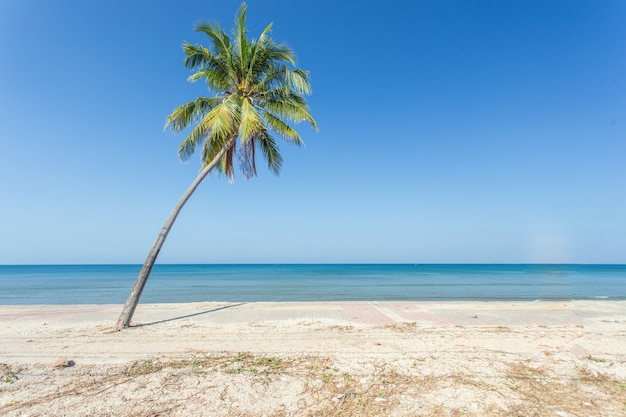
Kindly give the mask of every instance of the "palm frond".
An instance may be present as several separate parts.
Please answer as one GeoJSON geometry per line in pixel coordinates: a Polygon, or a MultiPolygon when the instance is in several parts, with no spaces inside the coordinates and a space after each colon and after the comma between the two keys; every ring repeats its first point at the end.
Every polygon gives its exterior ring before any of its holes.
{"type": "MultiPolygon", "coordinates": [[[[219,152],[220,150],[220,145],[223,141],[222,138],[215,134],[215,132],[210,132],[207,136],[202,148],[202,155],[201,157],[204,162],[203,167],[209,162],[207,161],[212,161],[219,152]]],[[[219,165],[217,167],[219,170],[219,165]]]]}
{"type": "Polygon", "coordinates": [[[286,139],[294,143],[299,146],[303,143],[297,131],[290,126],[279,118],[267,111],[263,113],[263,117],[268,126],[270,126],[272,130],[276,132],[286,139]]]}
{"type": "Polygon", "coordinates": [[[293,92],[302,95],[310,95],[312,91],[311,88],[308,71],[297,69],[293,70],[284,65],[275,65],[272,66],[271,71],[267,71],[264,78],[261,83],[270,89],[287,93],[293,92]]]}
{"type": "Polygon", "coordinates": [[[283,161],[281,156],[277,145],[275,141],[269,134],[267,131],[265,131],[257,137],[255,141],[259,146],[268,164],[268,168],[275,174],[278,175],[280,170],[282,166],[283,161]]]}
{"type": "Polygon", "coordinates": [[[258,41],[256,42],[264,48],[267,43],[268,42],[274,42],[268,36],[273,26],[273,23],[269,23],[265,28],[260,35],[258,41]]]}
{"type": "Polygon", "coordinates": [[[207,146],[207,142],[206,140],[208,133],[205,126],[200,123],[193,128],[191,132],[179,146],[178,152],[180,160],[185,161],[189,159],[195,152],[198,145],[204,141],[204,146],[207,146]]]}
{"type": "Polygon", "coordinates": [[[195,110],[196,104],[195,102],[189,102],[175,108],[171,114],[166,118],[166,122],[164,128],[164,130],[172,129],[175,133],[185,129],[188,125],[192,123],[194,119],[193,115],[195,110]]]}
{"type": "Polygon", "coordinates": [[[223,30],[219,24],[215,22],[204,22],[199,24],[195,27],[195,31],[204,33],[209,36],[212,42],[212,46],[214,47],[214,55],[223,56],[230,56],[231,52],[230,38],[223,30]]]}
{"type": "Polygon", "coordinates": [[[247,33],[245,25],[247,7],[246,3],[242,3],[237,13],[235,20],[235,25],[233,35],[235,46],[235,58],[234,62],[238,69],[238,73],[242,75],[246,72],[246,65],[248,53],[248,44],[247,33]]]}
{"type": "Polygon", "coordinates": [[[254,80],[254,82],[258,82],[258,78],[263,72],[263,57],[266,53],[265,45],[268,39],[268,35],[273,25],[270,23],[262,32],[257,42],[251,42],[250,48],[248,69],[247,70],[247,75],[250,80],[254,80]]]}
{"type": "Polygon", "coordinates": [[[288,69],[286,72],[286,80],[289,84],[294,89],[296,93],[310,95],[312,91],[309,79],[309,72],[300,69],[290,70],[288,69]]]}
{"type": "Polygon", "coordinates": [[[236,102],[240,100],[236,95],[230,95],[217,106],[210,111],[199,123],[205,125],[207,130],[215,131],[219,135],[223,137],[229,137],[233,132],[237,132],[240,119],[240,105],[236,102]]]}
{"type": "Polygon", "coordinates": [[[228,180],[232,183],[234,178],[234,173],[233,158],[235,151],[235,147],[233,146],[228,149],[222,158],[221,163],[221,171],[227,176],[228,180]]]}
{"type": "Polygon", "coordinates": [[[212,86],[212,89],[218,91],[226,91],[230,86],[229,78],[227,72],[225,75],[224,71],[218,70],[211,68],[204,68],[189,76],[188,81],[193,82],[202,79],[206,81],[208,85],[212,86]]]}
{"type": "MultiPolygon", "coordinates": [[[[236,150],[236,141],[231,141],[234,136],[226,137],[222,136],[213,131],[207,136],[202,149],[202,153],[203,167],[212,161],[220,152],[228,147],[234,153],[236,150]]],[[[223,159],[227,157],[227,153],[225,153],[216,168],[220,171],[226,173],[223,169],[228,163],[223,159]]],[[[231,159],[231,166],[232,164],[232,157],[231,159]]]]}
{"type": "Polygon", "coordinates": [[[285,94],[288,94],[292,89],[292,84],[288,74],[291,70],[287,66],[282,63],[273,61],[265,66],[262,74],[255,88],[273,91],[281,91],[285,94]]]}
{"type": "Polygon", "coordinates": [[[237,158],[240,169],[245,178],[249,179],[257,174],[256,170],[255,157],[255,141],[254,137],[253,137],[240,147],[237,154],[237,158]]]}
{"type": "Polygon", "coordinates": [[[263,127],[260,114],[254,106],[250,103],[249,99],[245,98],[242,100],[240,121],[239,128],[239,135],[241,139],[241,143],[245,144],[254,132],[261,130],[263,127]]]}
{"type": "Polygon", "coordinates": [[[167,118],[164,128],[165,130],[170,129],[175,132],[179,132],[185,129],[190,125],[197,122],[223,100],[221,97],[214,97],[210,98],[198,97],[195,101],[187,103],[177,107],[167,118]]]}
{"type": "Polygon", "coordinates": [[[295,54],[292,49],[285,44],[277,44],[272,42],[267,45],[268,56],[268,60],[275,62],[286,62],[294,66],[296,65],[295,54]]]}
{"type": "Polygon", "coordinates": [[[264,101],[264,106],[270,111],[280,118],[289,120],[296,123],[305,121],[311,124],[316,131],[318,130],[317,125],[311,114],[307,104],[301,96],[295,94],[291,94],[285,97],[271,97],[264,101]]]}
{"type": "Polygon", "coordinates": [[[185,56],[184,64],[186,68],[190,69],[194,69],[200,67],[204,65],[212,58],[212,54],[208,49],[201,45],[194,45],[187,43],[183,43],[183,49],[185,56]]]}
{"type": "Polygon", "coordinates": [[[223,91],[228,89],[232,76],[227,56],[220,55],[216,56],[202,46],[196,45],[184,44],[183,47],[186,56],[185,61],[185,66],[189,69],[197,69],[197,72],[191,75],[188,80],[193,82],[205,78],[214,91],[223,91]]]}

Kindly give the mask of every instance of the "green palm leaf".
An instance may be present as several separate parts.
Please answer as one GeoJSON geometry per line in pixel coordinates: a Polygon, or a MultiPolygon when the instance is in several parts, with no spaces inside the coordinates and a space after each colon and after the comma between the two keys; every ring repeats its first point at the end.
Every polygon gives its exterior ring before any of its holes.
{"type": "Polygon", "coordinates": [[[182,160],[188,160],[201,145],[202,149],[201,157],[205,166],[228,145],[217,167],[232,181],[234,174],[233,164],[238,162],[246,176],[256,174],[254,149],[259,146],[271,172],[278,173],[283,162],[275,139],[267,132],[271,131],[290,142],[300,146],[303,142],[292,123],[308,122],[316,131],[317,127],[303,96],[312,93],[308,72],[295,67],[295,54],[288,46],[274,41],[270,36],[272,25],[268,24],[257,39],[248,39],[246,25],[247,8],[244,2],[240,7],[235,17],[234,28],[230,37],[217,22],[204,22],[197,25],[194,30],[207,35],[208,45],[184,43],[185,66],[194,72],[189,78],[189,82],[204,81],[215,96],[208,98],[200,98],[175,108],[166,121],[166,128],[178,133],[193,125],[194,127],[179,146],[179,155],[182,160]],[[238,138],[240,143],[232,142],[231,138],[238,138]],[[241,150],[234,159],[238,145],[241,150]]]}
{"type": "Polygon", "coordinates": [[[296,145],[300,145],[303,143],[299,135],[296,130],[271,113],[266,111],[263,115],[263,117],[268,126],[272,127],[272,130],[280,134],[284,138],[296,144],[296,145]]]}
{"type": "Polygon", "coordinates": [[[281,156],[277,145],[274,139],[266,132],[259,133],[258,142],[261,150],[268,164],[268,167],[273,173],[278,174],[282,165],[283,160],[281,156]]]}

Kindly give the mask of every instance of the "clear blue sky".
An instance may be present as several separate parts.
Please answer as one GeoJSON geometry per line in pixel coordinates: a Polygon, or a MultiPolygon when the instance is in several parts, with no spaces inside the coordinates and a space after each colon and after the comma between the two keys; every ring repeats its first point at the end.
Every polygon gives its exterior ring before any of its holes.
{"type": "MultiPolygon", "coordinates": [[[[421,1],[334,1],[250,0],[248,10],[249,34],[256,35],[269,23],[274,22],[273,39],[288,43],[296,52],[299,66],[310,70],[314,92],[309,101],[320,129],[318,134],[305,124],[299,127],[307,148],[281,144],[285,164],[278,178],[262,168],[258,177],[248,181],[238,175],[234,184],[215,174],[205,181],[183,210],[159,257],[160,263],[477,262],[512,263],[523,262],[626,263],[626,2],[621,0],[421,1]]],[[[142,263],[171,208],[200,169],[198,157],[182,165],[176,152],[182,137],[163,131],[164,119],[174,107],[206,93],[205,85],[187,83],[188,72],[183,66],[182,42],[206,42],[192,27],[200,20],[215,20],[230,28],[240,1],[157,1],[1,0],[0,5],[0,264],[63,263],[142,263]]]]}

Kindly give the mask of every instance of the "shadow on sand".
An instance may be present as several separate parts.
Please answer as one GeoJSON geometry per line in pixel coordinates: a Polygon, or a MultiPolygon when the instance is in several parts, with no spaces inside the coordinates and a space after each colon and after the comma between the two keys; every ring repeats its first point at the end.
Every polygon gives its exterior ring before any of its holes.
{"type": "Polygon", "coordinates": [[[233,304],[209,310],[203,311],[196,313],[186,315],[167,319],[152,322],[148,323],[144,323],[130,326],[131,328],[136,327],[143,327],[155,325],[169,322],[183,319],[201,315],[216,312],[222,310],[231,308],[239,306],[246,304],[245,302],[240,302],[242,303],[233,304]]]}

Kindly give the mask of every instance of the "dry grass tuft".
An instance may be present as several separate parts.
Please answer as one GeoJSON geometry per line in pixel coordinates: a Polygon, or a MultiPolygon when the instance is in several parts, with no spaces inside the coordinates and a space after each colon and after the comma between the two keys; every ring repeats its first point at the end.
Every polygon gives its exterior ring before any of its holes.
{"type": "Polygon", "coordinates": [[[390,325],[384,326],[383,328],[394,331],[404,333],[410,332],[414,332],[418,330],[416,322],[400,322],[390,325]]]}
{"type": "Polygon", "coordinates": [[[550,375],[540,368],[533,368],[524,363],[516,363],[511,366],[507,375],[511,383],[509,387],[520,397],[521,405],[515,409],[518,415],[544,415],[547,410],[555,410],[568,415],[580,415],[582,409],[584,415],[604,415],[601,410],[607,410],[614,409],[615,415],[626,414],[626,390],[620,388],[619,382],[606,375],[593,373],[584,368],[578,368],[575,375],[568,377],[550,375]]]}

